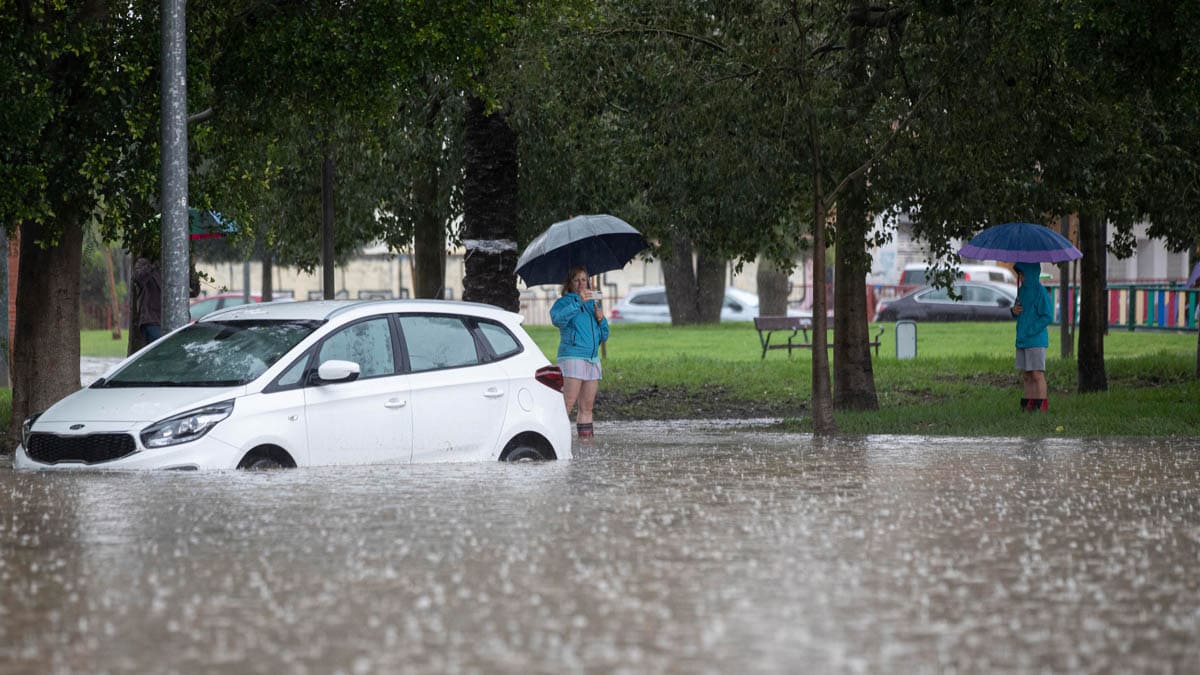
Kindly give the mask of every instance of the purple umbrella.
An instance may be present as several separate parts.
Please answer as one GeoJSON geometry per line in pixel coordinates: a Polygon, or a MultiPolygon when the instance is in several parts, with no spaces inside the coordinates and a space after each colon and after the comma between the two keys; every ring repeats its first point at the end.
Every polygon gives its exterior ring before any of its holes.
{"type": "Polygon", "coordinates": [[[1010,262],[1057,263],[1081,258],[1082,254],[1067,238],[1045,226],[1028,223],[1008,223],[989,227],[979,233],[960,249],[959,256],[975,259],[1010,262]]]}

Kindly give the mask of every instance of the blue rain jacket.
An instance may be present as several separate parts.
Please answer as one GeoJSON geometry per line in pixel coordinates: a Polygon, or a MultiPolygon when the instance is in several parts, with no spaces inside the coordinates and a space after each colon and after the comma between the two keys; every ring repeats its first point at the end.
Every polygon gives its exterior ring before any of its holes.
{"type": "Polygon", "coordinates": [[[1033,263],[1016,263],[1013,268],[1023,273],[1023,282],[1018,289],[1017,299],[1024,309],[1017,318],[1015,348],[1047,348],[1049,343],[1047,326],[1053,321],[1053,309],[1049,294],[1040,281],[1040,265],[1033,263]]]}
{"type": "Polygon", "coordinates": [[[595,302],[591,300],[584,301],[578,293],[569,292],[556,301],[550,312],[552,322],[560,331],[560,342],[557,353],[557,359],[572,358],[597,360],[600,343],[607,340],[609,333],[609,327],[606,317],[597,322],[595,318],[595,302]]]}

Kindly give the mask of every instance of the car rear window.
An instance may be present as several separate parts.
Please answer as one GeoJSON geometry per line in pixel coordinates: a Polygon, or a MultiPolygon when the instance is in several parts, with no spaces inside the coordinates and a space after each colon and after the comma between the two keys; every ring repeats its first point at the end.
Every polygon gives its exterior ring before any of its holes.
{"type": "Polygon", "coordinates": [[[661,292],[653,292],[636,295],[629,300],[630,304],[643,305],[667,305],[667,299],[665,291],[661,292]]]}
{"type": "Polygon", "coordinates": [[[502,325],[486,321],[479,321],[478,326],[481,333],[495,355],[501,359],[521,351],[521,346],[518,340],[502,325]]]}

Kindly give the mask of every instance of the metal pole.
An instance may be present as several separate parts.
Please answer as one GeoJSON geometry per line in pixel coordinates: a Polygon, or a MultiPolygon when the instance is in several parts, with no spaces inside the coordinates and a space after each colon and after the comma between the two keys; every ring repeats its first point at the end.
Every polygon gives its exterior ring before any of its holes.
{"type": "Polygon", "coordinates": [[[161,91],[162,120],[161,124],[162,146],[161,150],[162,272],[162,329],[167,332],[188,323],[188,218],[186,48],[186,0],[162,0],[162,35],[161,44],[162,68],[161,91]]]}

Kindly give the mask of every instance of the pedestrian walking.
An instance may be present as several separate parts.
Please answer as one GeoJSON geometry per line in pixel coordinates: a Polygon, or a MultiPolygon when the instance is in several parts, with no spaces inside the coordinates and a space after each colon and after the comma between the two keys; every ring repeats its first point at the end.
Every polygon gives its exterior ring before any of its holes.
{"type": "Polygon", "coordinates": [[[557,362],[562,371],[564,379],[564,402],[569,416],[577,404],[576,425],[579,438],[593,437],[593,408],[602,371],[599,355],[600,345],[609,337],[609,326],[601,305],[600,294],[591,290],[586,267],[572,266],[562,286],[562,295],[551,308],[551,321],[560,330],[560,341],[557,353],[557,362]]]}
{"type": "Polygon", "coordinates": [[[1048,411],[1048,387],[1045,375],[1047,350],[1049,342],[1048,327],[1053,319],[1052,303],[1048,292],[1040,282],[1040,264],[1019,261],[1013,265],[1018,281],[1018,292],[1016,301],[1011,309],[1011,313],[1016,319],[1015,363],[1018,370],[1022,371],[1023,395],[1020,408],[1024,411],[1048,411]]]}

